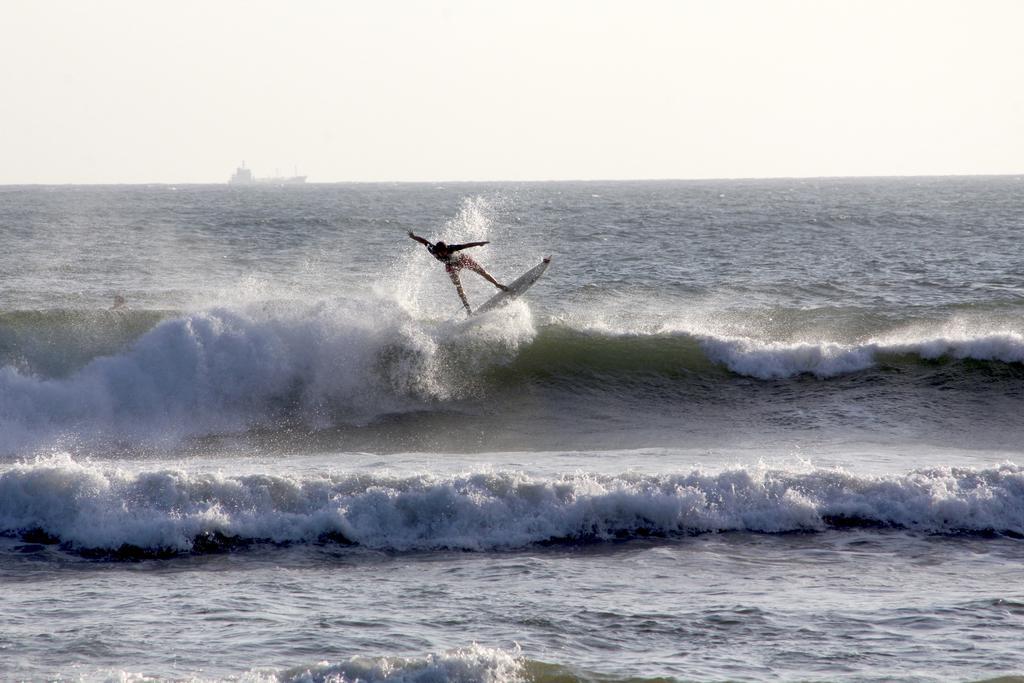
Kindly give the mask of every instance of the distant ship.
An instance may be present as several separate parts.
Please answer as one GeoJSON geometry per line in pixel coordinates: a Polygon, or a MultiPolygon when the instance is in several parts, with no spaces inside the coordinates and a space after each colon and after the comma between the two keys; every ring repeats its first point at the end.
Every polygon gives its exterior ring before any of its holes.
{"type": "Polygon", "coordinates": [[[229,184],[244,185],[258,184],[261,185],[285,185],[302,184],[306,182],[307,176],[280,176],[260,178],[255,177],[250,169],[246,168],[244,163],[238,168],[229,180],[229,184]]]}

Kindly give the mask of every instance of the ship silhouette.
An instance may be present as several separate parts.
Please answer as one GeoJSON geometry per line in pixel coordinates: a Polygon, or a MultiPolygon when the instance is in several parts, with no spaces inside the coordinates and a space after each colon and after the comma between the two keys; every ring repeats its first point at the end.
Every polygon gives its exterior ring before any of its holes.
{"type": "Polygon", "coordinates": [[[302,184],[306,182],[307,176],[302,176],[296,175],[290,176],[256,177],[250,169],[246,168],[244,161],[236,170],[229,180],[229,184],[238,185],[283,185],[302,184]]]}

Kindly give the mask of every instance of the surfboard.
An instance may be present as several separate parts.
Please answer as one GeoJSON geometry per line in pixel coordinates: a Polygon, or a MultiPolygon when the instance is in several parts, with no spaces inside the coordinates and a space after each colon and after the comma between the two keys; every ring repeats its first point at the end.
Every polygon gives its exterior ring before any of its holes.
{"type": "Polygon", "coordinates": [[[523,274],[507,286],[509,291],[501,291],[476,309],[473,314],[478,315],[494,309],[510,302],[524,293],[541,277],[550,264],[551,257],[546,257],[540,263],[523,274]]]}

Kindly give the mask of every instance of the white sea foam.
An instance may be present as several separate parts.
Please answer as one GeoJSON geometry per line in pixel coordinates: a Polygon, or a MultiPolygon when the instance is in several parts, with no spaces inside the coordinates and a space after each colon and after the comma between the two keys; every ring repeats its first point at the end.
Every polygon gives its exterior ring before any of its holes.
{"type": "Polygon", "coordinates": [[[853,346],[827,342],[821,343],[792,343],[766,342],[740,338],[702,338],[699,343],[710,359],[725,366],[735,373],[762,379],[787,378],[802,374],[812,374],[819,377],[828,377],[870,368],[875,362],[876,347],[872,345],[853,346]]]}
{"type": "Polygon", "coordinates": [[[943,357],[1016,363],[1024,363],[1024,334],[1014,331],[997,332],[978,334],[964,332],[956,335],[918,336],[907,339],[893,338],[880,340],[879,346],[884,352],[916,354],[925,359],[937,359],[943,357]]]}
{"type": "Polygon", "coordinates": [[[944,358],[983,360],[1016,363],[1024,362],[1024,334],[1008,331],[951,337],[945,336],[908,336],[894,335],[852,344],[829,342],[799,342],[793,343],[769,342],[746,338],[732,338],[698,337],[699,343],[709,358],[736,373],[762,379],[778,379],[810,374],[824,378],[865,370],[878,364],[883,355],[910,355],[929,360],[944,358]]]}
{"type": "Polygon", "coordinates": [[[861,524],[904,527],[925,532],[1024,532],[1024,468],[1011,464],[985,469],[940,467],[884,476],[860,476],[836,469],[797,471],[742,466],[713,473],[698,471],[666,475],[623,474],[615,476],[580,473],[538,479],[516,471],[482,472],[451,476],[332,475],[297,477],[274,475],[230,476],[170,469],[130,474],[119,469],[79,463],[65,457],[15,466],[0,475],[0,532],[12,535],[35,529],[82,549],[117,549],[124,545],[154,550],[189,551],[197,539],[213,535],[278,542],[312,542],[327,536],[373,548],[404,551],[442,549],[488,550],[516,548],[553,541],[570,542],[722,531],[790,532],[823,530],[842,518],[861,524]]]}

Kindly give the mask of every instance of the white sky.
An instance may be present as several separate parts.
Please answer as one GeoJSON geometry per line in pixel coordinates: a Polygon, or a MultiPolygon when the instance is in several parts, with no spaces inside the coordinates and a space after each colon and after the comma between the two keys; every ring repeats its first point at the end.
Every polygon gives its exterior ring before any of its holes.
{"type": "Polygon", "coordinates": [[[1019,173],[1024,171],[1024,1],[867,0],[575,1],[368,0],[356,2],[0,0],[0,183],[123,182],[224,182],[242,160],[260,176],[299,170],[313,182],[395,180],[491,180],[1019,173]]]}

